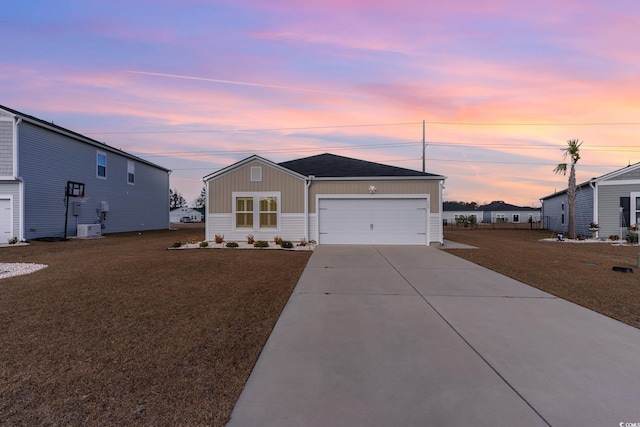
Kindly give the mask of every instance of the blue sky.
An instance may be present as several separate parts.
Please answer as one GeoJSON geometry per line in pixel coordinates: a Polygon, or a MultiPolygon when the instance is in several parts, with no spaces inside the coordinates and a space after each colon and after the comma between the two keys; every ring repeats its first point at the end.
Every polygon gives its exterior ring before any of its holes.
{"type": "Polygon", "coordinates": [[[174,170],[170,182],[191,203],[201,191],[201,177],[254,153],[277,162],[327,152],[419,170],[422,166],[422,121],[426,121],[426,170],[447,176],[444,199],[484,202],[499,200],[521,205],[537,205],[539,198],[566,186],[566,177],[552,174],[568,138],[584,140],[577,176],[579,182],[640,161],[640,3],[633,1],[401,1],[203,1],[28,1],[5,4],[0,11],[0,36],[4,42],[0,73],[0,104],[51,121],[174,170]]]}

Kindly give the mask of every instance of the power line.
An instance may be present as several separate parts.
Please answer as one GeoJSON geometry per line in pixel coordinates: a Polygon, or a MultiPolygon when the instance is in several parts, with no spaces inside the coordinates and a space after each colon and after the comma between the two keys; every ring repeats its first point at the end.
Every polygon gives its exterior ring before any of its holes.
{"type": "MultiPolygon", "coordinates": [[[[222,130],[211,129],[197,130],[168,130],[146,131],[104,131],[82,132],[88,135],[94,135],[98,134],[105,135],[128,134],[163,134],[186,133],[230,133],[253,132],[269,132],[282,131],[305,130],[337,129],[344,128],[374,127],[395,126],[420,125],[423,122],[399,122],[393,123],[354,124],[350,125],[331,125],[298,127],[264,128],[232,129],[222,130]]],[[[424,121],[428,125],[461,126],[633,126],[640,125],[640,122],[572,122],[562,123],[546,122],[524,123],[492,122],[466,122],[444,121],[424,121]]]]}

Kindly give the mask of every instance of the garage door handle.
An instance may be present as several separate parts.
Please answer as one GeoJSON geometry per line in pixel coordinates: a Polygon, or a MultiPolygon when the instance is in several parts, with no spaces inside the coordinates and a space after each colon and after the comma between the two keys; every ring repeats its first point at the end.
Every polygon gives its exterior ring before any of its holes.
{"type": "Polygon", "coordinates": [[[374,228],[373,224],[370,224],[370,230],[373,230],[374,228]]]}

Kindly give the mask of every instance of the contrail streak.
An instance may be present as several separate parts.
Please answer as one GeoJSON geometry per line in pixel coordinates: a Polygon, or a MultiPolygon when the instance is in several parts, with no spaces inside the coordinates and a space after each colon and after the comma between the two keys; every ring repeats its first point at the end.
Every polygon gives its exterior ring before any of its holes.
{"type": "Polygon", "coordinates": [[[217,79],[170,74],[151,72],[127,70],[127,73],[173,78],[191,80],[212,82],[217,83],[237,85],[258,87],[282,90],[328,94],[333,94],[345,96],[355,96],[357,95],[330,91],[317,90],[275,85],[252,83],[217,79]]]}

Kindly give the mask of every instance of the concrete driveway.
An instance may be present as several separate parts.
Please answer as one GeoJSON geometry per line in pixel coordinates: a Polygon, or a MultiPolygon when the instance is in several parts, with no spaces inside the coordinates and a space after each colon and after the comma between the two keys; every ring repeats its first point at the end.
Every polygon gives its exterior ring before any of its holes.
{"type": "Polygon", "coordinates": [[[617,426],[621,423],[640,423],[640,331],[432,247],[376,246],[320,246],[315,250],[262,353],[233,412],[229,426],[545,426],[617,426]]]}

